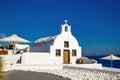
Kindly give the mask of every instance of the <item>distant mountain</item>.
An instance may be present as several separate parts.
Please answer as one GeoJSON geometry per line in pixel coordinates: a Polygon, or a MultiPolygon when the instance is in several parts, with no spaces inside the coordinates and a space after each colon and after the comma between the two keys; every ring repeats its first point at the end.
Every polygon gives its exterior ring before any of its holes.
{"type": "MultiPolygon", "coordinates": [[[[88,52],[84,52],[83,51],[82,56],[106,56],[111,54],[104,54],[94,53],[88,52]]],[[[120,54],[115,54],[113,55],[120,56],[120,54]]]]}
{"type": "Polygon", "coordinates": [[[82,56],[98,56],[100,54],[88,52],[84,52],[83,51],[82,56]]]}
{"type": "Polygon", "coordinates": [[[0,34],[0,39],[6,37],[5,34],[0,34]]]}

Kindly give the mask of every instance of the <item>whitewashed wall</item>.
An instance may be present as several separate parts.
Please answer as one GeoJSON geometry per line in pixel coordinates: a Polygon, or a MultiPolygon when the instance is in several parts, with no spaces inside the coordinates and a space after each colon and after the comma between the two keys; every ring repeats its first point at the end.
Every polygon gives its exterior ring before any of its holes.
{"type": "Polygon", "coordinates": [[[80,64],[72,65],[74,64],[66,65],[65,66],[65,67],[69,67],[80,68],[84,68],[88,69],[86,68],[91,69],[102,69],[102,67],[103,69],[102,64],[98,64],[94,63],[96,64],[80,64]]]}
{"type": "Polygon", "coordinates": [[[63,64],[63,54],[64,52],[62,51],[67,50],[71,51],[70,52],[70,64],[75,64],[76,63],[76,59],[81,57],[81,48],[78,43],[74,36],[70,33],[68,32],[63,32],[62,34],[58,35],[56,39],[55,40],[54,44],[50,47],[50,54],[54,56],[55,56],[55,58],[57,62],[55,63],[63,64]],[[61,56],[60,57],[56,57],[56,49],[60,49],[61,51],[61,56]],[[72,50],[75,49],[77,50],[77,56],[75,57],[72,56],[72,50]],[[67,48],[64,47],[64,41],[69,41],[69,47],[67,48]]]}
{"type": "Polygon", "coordinates": [[[32,52],[28,52],[30,53],[26,53],[22,54],[22,64],[33,64],[31,65],[38,64],[54,64],[55,62],[53,57],[48,53],[44,53],[32,52]]]}

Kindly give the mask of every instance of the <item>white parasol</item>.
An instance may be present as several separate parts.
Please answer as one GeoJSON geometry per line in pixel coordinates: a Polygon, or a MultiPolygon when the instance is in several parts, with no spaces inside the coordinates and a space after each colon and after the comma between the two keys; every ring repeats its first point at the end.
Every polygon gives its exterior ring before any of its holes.
{"type": "MultiPolygon", "coordinates": [[[[29,43],[31,42],[27,40],[20,37],[15,34],[11,35],[11,36],[0,39],[0,42],[9,42],[13,44],[14,45],[17,43],[29,43]]],[[[14,53],[14,46],[13,48],[13,55],[14,53]]]]}
{"type": "Polygon", "coordinates": [[[100,59],[109,60],[111,61],[111,68],[113,65],[112,61],[115,60],[120,60],[120,57],[115,56],[112,54],[110,55],[102,58],[100,59]]]}
{"type": "Polygon", "coordinates": [[[29,43],[31,42],[20,37],[15,34],[12,34],[12,36],[7,37],[0,39],[1,42],[8,42],[17,43],[21,42],[25,43],[29,43]]]}
{"type": "Polygon", "coordinates": [[[13,53],[9,55],[11,55],[10,62],[11,66],[13,63],[13,54],[16,54],[14,52],[15,48],[15,44],[18,43],[29,43],[31,42],[27,40],[20,37],[15,34],[11,35],[11,36],[0,39],[0,42],[9,42],[13,44],[13,53]]]}

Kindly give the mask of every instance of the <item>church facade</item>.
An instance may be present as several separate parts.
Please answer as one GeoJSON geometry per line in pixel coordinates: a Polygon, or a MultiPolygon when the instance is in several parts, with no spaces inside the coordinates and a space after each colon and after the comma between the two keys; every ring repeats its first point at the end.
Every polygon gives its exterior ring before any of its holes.
{"type": "Polygon", "coordinates": [[[24,53],[22,56],[22,62],[25,64],[76,64],[76,60],[81,57],[81,47],[80,47],[78,42],[76,38],[72,35],[71,28],[72,27],[67,24],[67,20],[65,20],[65,23],[61,25],[61,33],[57,35],[53,36],[45,37],[46,38],[41,38],[37,40],[36,40],[31,49],[31,52],[27,53],[24,53]],[[30,59],[34,60],[31,62],[29,62],[29,58],[30,59]]]}

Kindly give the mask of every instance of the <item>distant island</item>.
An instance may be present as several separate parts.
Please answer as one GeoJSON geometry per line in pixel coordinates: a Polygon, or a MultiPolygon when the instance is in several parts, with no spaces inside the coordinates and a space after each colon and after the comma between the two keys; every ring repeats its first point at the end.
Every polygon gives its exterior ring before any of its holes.
{"type": "MultiPolygon", "coordinates": [[[[110,54],[102,54],[89,52],[84,52],[83,51],[82,56],[106,56],[110,54]]],[[[113,54],[119,56],[120,56],[120,54],[113,54]]]]}

